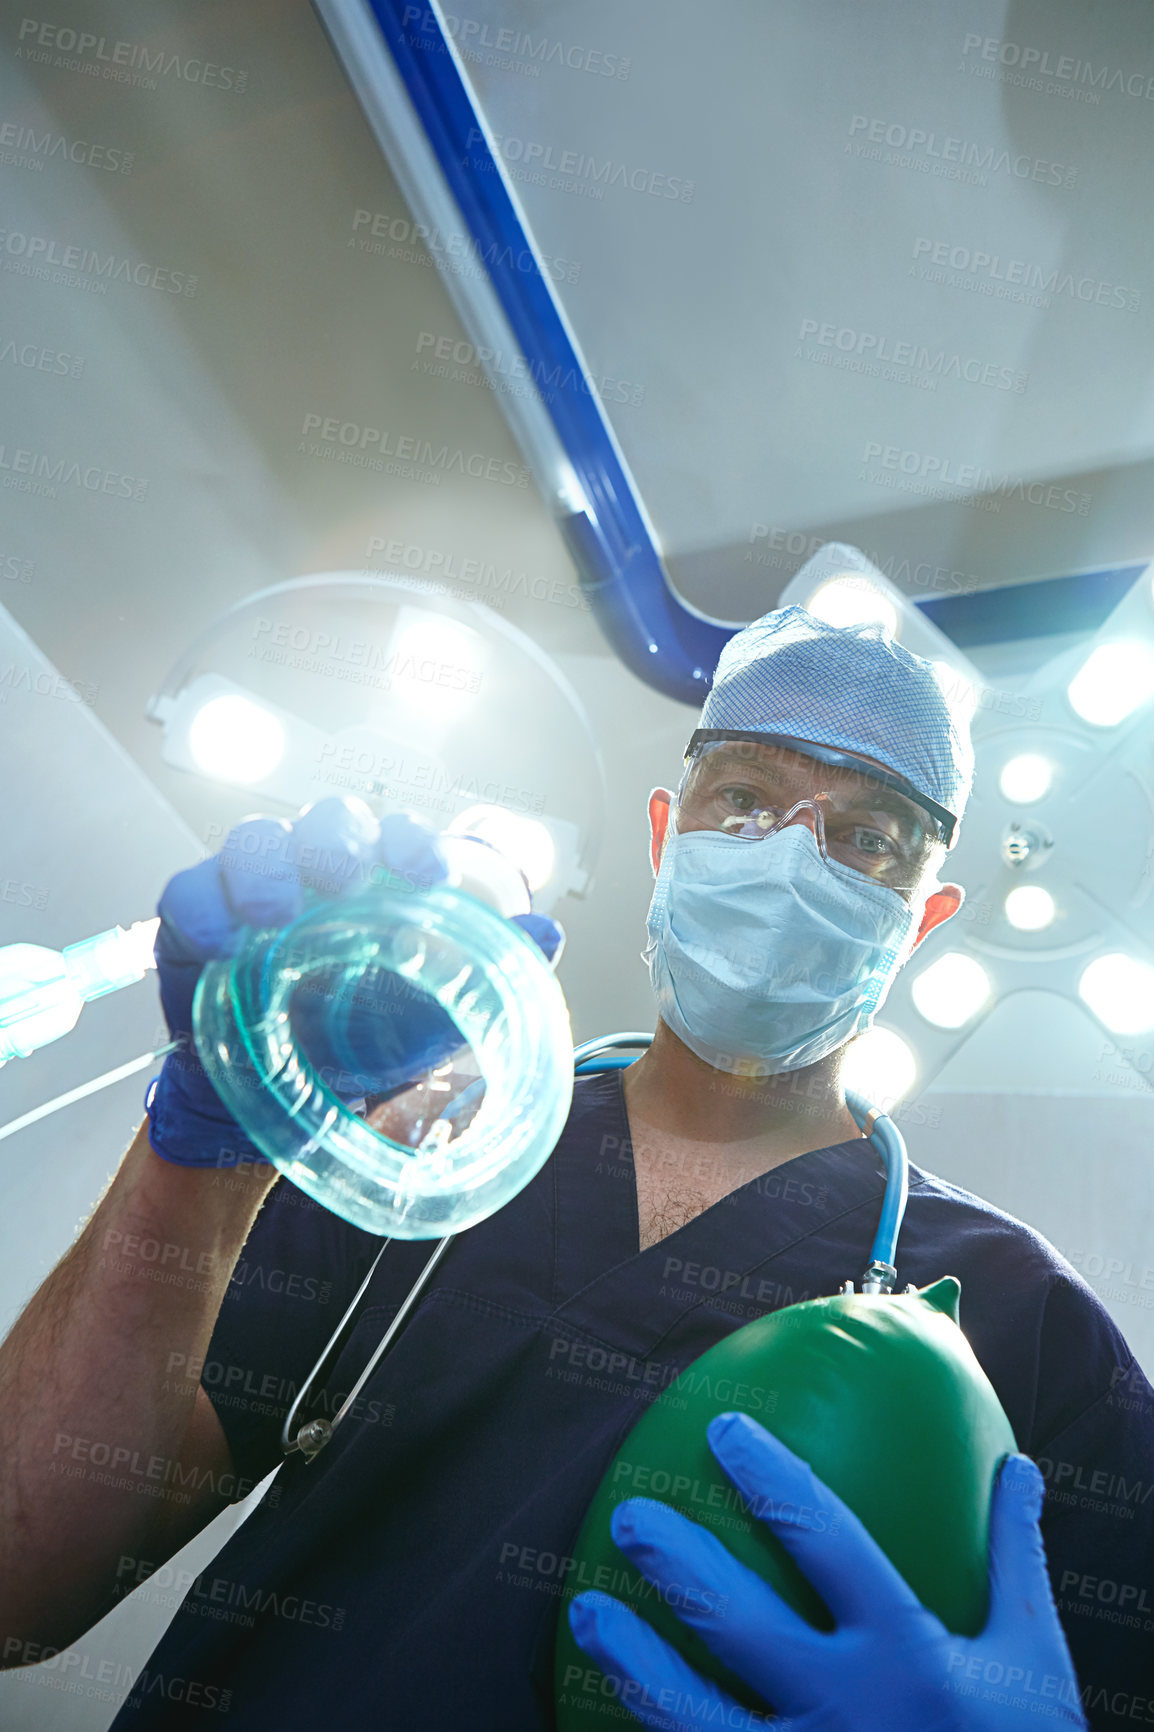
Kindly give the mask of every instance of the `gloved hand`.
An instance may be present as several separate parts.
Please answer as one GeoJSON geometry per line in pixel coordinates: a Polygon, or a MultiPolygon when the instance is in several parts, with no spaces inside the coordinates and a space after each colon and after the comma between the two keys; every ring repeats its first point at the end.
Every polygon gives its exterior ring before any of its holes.
{"type": "MultiPolygon", "coordinates": [[[[231,831],[220,854],[173,876],[157,905],[161,921],[155,945],[161,999],[168,1027],[181,1046],[167,1057],[146,1098],[152,1148],[163,1158],[181,1165],[221,1167],[266,1159],[238,1127],[217,1096],[199,1060],[191,1034],[193,997],[202,967],[211,958],[233,955],[245,929],[285,926],[305,910],[307,889],[326,899],[367,889],[375,868],[386,868],[402,886],[425,889],[444,882],[448,874],[433,831],[420,820],[400,813],[378,822],[362,800],[333,797],[314,804],[292,823],[268,817],[248,818],[231,831]]],[[[460,1045],[460,1036],[436,1002],[409,992],[402,1017],[384,1025],[389,1050],[380,1050],[381,1021],[366,1010],[356,1021],[364,1050],[331,1055],[334,1074],[361,1058],[375,1075],[349,1079],[355,1097],[374,1081],[386,1094],[460,1045]]],[[[294,1001],[293,1026],[312,1062],[320,1068],[325,1057],[314,1023],[324,993],[319,990],[294,1001]]],[[[515,918],[551,962],[560,954],[562,930],[546,917],[532,914],[515,918]]]]}
{"type": "MultiPolygon", "coordinates": [[[[832,1633],[814,1629],[764,1581],[732,1556],[713,1534],[658,1501],[633,1497],[618,1506],[611,1521],[614,1542],[718,1658],[781,1715],[781,1732],[1024,1732],[1041,1724],[1086,1729],[1069,1650],[1055,1611],[1038,1524],[1044,1482],[1026,1456],[1008,1456],[994,1488],[990,1533],[990,1610],[986,1628],[974,1639],[954,1636],[926,1610],[853,1513],[785,1446],[748,1416],[720,1414],[707,1430],[711,1449],[730,1479],[807,1575],[837,1621],[832,1633]]],[[[583,1593],[570,1606],[570,1624],[577,1643],[618,1685],[618,1698],[643,1726],[669,1732],[759,1723],[714,1683],[704,1680],[636,1614],[604,1593],[583,1593]]]]}

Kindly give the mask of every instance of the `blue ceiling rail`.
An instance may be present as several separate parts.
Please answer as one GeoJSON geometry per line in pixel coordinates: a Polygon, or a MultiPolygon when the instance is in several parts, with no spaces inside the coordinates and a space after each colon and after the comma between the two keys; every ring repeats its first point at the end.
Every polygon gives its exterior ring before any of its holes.
{"type": "Polygon", "coordinates": [[[1144,571],[1150,569],[1148,560],[1120,566],[974,591],[964,595],[918,598],[918,606],[960,648],[1078,632],[1089,635],[1098,628],[1144,571]]]}
{"type": "Polygon", "coordinates": [[[697,614],[673,592],[644,513],[589,378],[540,266],[526,272],[520,262],[537,253],[525,231],[436,13],[430,6],[397,0],[318,0],[317,10],[327,26],[338,9],[344,19],[357,11],[374,20],[396,67],[533,378],[577,483],[571,510],[558,518],[592,609],[613,650],[633,673],[663,694],[697,707],[705,700],[722,647],[738,627],[697,614]]]}

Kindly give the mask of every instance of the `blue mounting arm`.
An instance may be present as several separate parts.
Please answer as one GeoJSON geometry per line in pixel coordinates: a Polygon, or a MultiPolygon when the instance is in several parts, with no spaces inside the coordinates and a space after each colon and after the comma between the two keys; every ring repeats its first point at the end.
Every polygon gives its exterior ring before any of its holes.
{"type": "Polygon", "coordinates": [[[615,652],[635,675],[665,695],[698,707],[705,699],[721,649],[737,627],[696,614],[671,589],[654,536],[592,384],[516,206],[435,7],[403,0],[314,0],[371,123],[383,100],[379,52],[382,38],[475,250],[524,359],[573,476],[559,522],[597,621],[615,652]]]}

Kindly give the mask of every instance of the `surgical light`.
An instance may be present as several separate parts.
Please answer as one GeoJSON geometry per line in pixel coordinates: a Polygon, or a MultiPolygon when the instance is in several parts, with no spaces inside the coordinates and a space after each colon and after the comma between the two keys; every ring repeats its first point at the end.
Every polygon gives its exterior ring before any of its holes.
{"type": "Polygon", "coordinates": [[[839,627],[876,623],[880,625],[885,637],[893,639],[898,629],[898,612],[887,597],[863,575],[842,575],[822,583],[809,599],[807,611],[825,623],[839,627]]]}
{"type": "Polygon", "coordinates": [[[1053,921],[1056,911],[1056,905],[1050,893],[1040,886],[1023,885],[1011,890],[1005,899],[1004,910],[1007,919],[1012,926],[1021,931],[1037,931],[1043,929],[1053,921]]]}
{"type": "MultiPolygon", "coordinates": [[[[376,817],[395,811],[415,812],[440,834],[467,809],[504,809],[536,824],[518,831],[513,851],[535,885],[536,907],[546,913],[562,896],[586,890],[599,847],[605,792],[597,744],[581,701],[550,655],[484,603],[436,594],[415,578],[349,570],[293,579],[247,597],[213,621],[172,668],[148,704],[148,715],[163,728],[163,760],[184,772],[205,774],[205,753],[190,750],[190,724],[214,699],[236,698],[271,716],[283,732],[283,751],[273,772],[243,788],[251,809],[291,812],[334,794],[365,800],[376,817]]],[[[210,754],[214,781],[235,781],[235,737],[229,737],[227,750],[210,754]]],[[[221,792],[223,830],[239,817],[235,789],[221,792]]]]}
{"type": "Polygon", "coordinates": [[[1053,765],[1040,754],[1024,753],[1013,757],[1004,765],[999,778],[1000,791],[1007,800],[1017,804],[1032,803],[1044,797],[1051,787],[1053,778],[1053,765]]]}
{"type": "Polygon", "coordinates": [[[190,754],[204,773],[222,780],[243,784],[259,783],[273,772],[281,761],[285,746],[284,732],[277,718],[252,700],[238,695],[221,695],[206,701],[190,722],[188,739],[190,754]]]}
{"type": "Polygon", "coordinates": [[[1102,644],[1095,648],[1069,685],[1067,692],[1070,704],[1081,718],[1094,726],[1107,727],[1119,724],[1147,701],[1154,692],[1154,657],[1144,645],[1131,641],[1102,644]]]}
{"type": "Polygon", "coordinates": [[[949,952],[939,958],[913,980],[911,994],[916,1008],[925,1019],[936,1026],[947,1029],[961,1028],[982,1009],[991,996],[991,983],[986,972],[977,961],[961,952],[949,952]]]}
{"type": "Polygon", "coordinates": [[[849,1046],[842,1072],[842,1081],[845,1086],[864,1095],[888,1112],[894,1103],[909,1092],[916,1078],[917,1068],[913,1051],[904,1039],[892,1030],[876,1026],[867,1030],[849,1046]]]}
{"type": "Polygon", "coordinates": [[[1154,1028],[1154,969],[1130,956],[1117,952],[1100,956],[1090,963],[1082,973],[1078,986],[1079,995],[1097,1018],[1112,1032],[1120,1034],[1140,1033],[1154,1028]]]}
{"type": "Polygon", "coordinates": [[[452,834],[470,834],[489,844],[517,866],[523,872],[532,893],[539,891],[553,875],[557,861],[557,852],[553,837],[547,825],[536,819],[513,813],[499,806],[482,804],[470,807],[455,818],[448,827],[452,834]]]}

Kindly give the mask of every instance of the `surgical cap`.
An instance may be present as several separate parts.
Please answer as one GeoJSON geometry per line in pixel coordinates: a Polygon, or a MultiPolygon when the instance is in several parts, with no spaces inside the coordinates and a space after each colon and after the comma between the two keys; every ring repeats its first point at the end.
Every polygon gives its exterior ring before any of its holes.
{"type": "Polygon", "coordinates": [[[968,728],[951,707],[931,663],[885,636],[877,623],[838,627],[825,623],[796,605],[767,613],[735,634],[723,648],[700,721],[700,729],[773,734],[875,759],[960,821],[972,782],[973,755],[968,728]]]}

